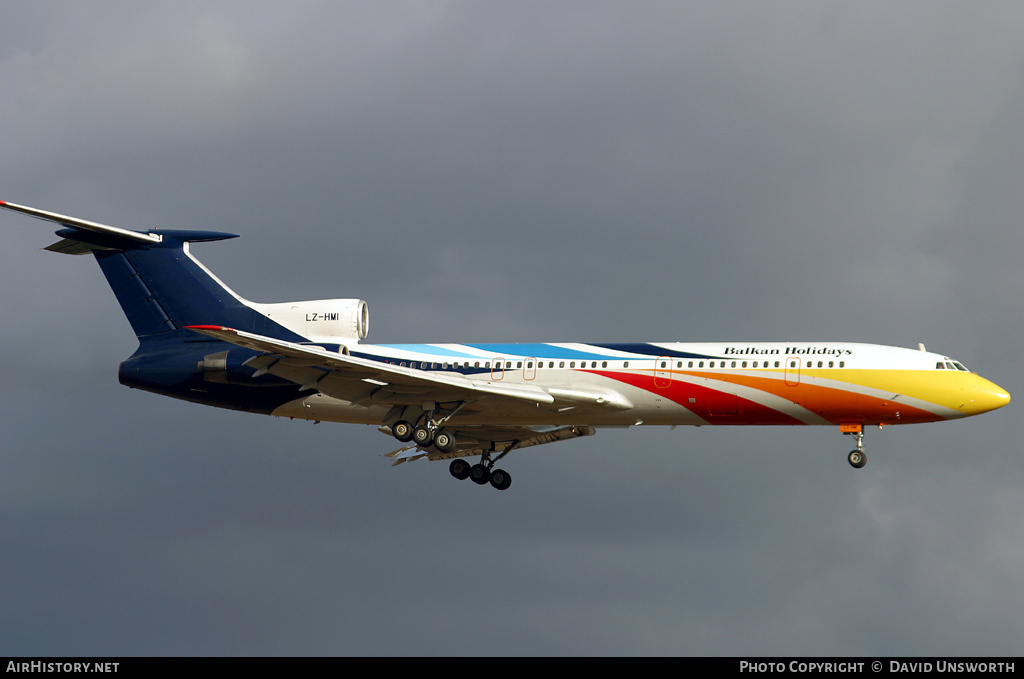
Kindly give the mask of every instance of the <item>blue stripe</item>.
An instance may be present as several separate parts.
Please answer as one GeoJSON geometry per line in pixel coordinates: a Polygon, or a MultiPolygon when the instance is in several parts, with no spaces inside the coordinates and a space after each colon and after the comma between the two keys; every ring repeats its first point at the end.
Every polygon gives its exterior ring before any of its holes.
{"type": "Polygon", "coordinates": [[[524,344],[470,344],[464,345],[485,351],[491,352],[499,356],[515,356],[552,359],[601,359],[606,360],[618,358],[606,354],[594,352],[587,352],[569,348],[540,343],[528,343],[524,344]]]}
{"type": "Polygon", "coordinates": [[[679,351],[656,346],[648,343],[612,343],[610,344],[595,344],[595,346],[613,350],[656,357],[665,356],[685,358],[708,359],[716,359],[722,357],[696,353],[679,351]]]}
{"type": "Polygon", "coordinates": [[[723,357],[713,355],[674,350],[645,343],[623,343],[587,344],[583,346],[593,347],[595,351],[588,351],[545,343],[489,343],[477,344],[451,345],[455,347],[462,346],[478,350],[492,355],[482,357],[477,354],[459,351],[455,348],[437,346],[425,344],[402,344],[368,345],[389,349],[434,356],[473,360],[488,360],[492,357],[515,357],[545,359],[584,360],[628,360],[630,356],[614,355],[599,350],[604,349],[626,354],[632,354],[636,357],[659,357],[663,356],[698,359],[718,359],[723,357]]]}
{"type": "Polygon", "coordinates": [[[467,353],[425,344],[388,344],[384,345],[375,345],[383,348],[392,349],[430,355],[471,359],[475,358],[479,360],[485,360],[473,354],[467,353]]]}

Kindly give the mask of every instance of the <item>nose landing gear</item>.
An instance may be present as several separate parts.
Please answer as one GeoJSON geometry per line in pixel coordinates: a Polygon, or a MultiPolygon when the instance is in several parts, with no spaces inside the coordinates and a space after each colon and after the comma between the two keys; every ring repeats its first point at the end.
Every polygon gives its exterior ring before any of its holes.
{"type": "Polygon", "coordinates": [[[864,437],[863,425],[859,424],[845,424],[840,426],[842,433],[853,436],[856,438],[856,448],[848,454],[848,462],[854,468],[859,469],[864,467],[866,463],[866,458],[863,441],[864,437]]]}
{"type": "Polygon", "coordinates": [[[858,469],[863,467],[866,463],[866,455],[860,450],[855,449],[848,454],[848,461],[851,466],[858,469]]]}

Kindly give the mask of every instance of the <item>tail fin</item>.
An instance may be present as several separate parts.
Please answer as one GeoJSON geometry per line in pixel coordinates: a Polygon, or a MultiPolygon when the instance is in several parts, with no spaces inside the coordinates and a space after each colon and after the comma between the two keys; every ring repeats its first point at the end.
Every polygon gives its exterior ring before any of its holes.
{"type": "Polygon", "coordinates": [[[64,227],[55,232],[62,239],[45,249],[52,251],[76,255],[93,253],[138,339],[180,330],[186,338],[207,339],[183,329],[190,325],[222,325],[289,341],[304,341],[303,337],[256,311],[249,302],[233,292],[189,253],[189,243],[236,238],[235,234],[206,231],[132,231],[86,221],[54,213],[0,201],[1,207],[59,224],[64,227]]]}

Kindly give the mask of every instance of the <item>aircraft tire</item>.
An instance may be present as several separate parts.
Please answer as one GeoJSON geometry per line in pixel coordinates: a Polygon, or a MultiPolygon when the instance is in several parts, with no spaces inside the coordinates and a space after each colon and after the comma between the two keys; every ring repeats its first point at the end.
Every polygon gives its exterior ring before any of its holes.
{"type": "Polygon", "coordinates": [[[410,441],[413,436],[413,426],[407,421],[403,420],[396,422],[392,428],[392,434],[398,441],[404,443],[410,441]]]}
{"type": "Polygon", "coordinates": [[[490,481],[491,485],[498,490],[505,490],[509,488],[512,482],[511,475],[503,470],[499,469],[491,471],[490,481]]]}
{"type": "Polygon", "coordinates": [[[451,462],[449,468],[450,474],[455,478],[459,480],[464,480],[470,476],[471,467],[464,459],[456,459],[451,462]]]}
{"type": "Polygon", "coordinates": [[[449,431],[443,429],[435,434],[433,443],[437,450],[443,453],[449,453],[453,451],[456,445],[456,441],[449,431]]]}
{"type": "Polygon", "coordinates": [[[427,447],[433,442],[434,434],[427,426],[418,426],[413,429],[412,435],[412,439],[419,447],[427,447]]]}
{"type": "Polygon", "coordinates": [[[470,470],[469,478],[479,485],[486,485],[491,479],[491,473],[484,464],[475,464],[470,470]]]}
{"type": "Polygon", "coordinates": [[[849,463],[853,468],[859,469],[865,466],[866,462],[866,457],[862,450],[854,450],[849,453],[848,458],[849,463]]]}

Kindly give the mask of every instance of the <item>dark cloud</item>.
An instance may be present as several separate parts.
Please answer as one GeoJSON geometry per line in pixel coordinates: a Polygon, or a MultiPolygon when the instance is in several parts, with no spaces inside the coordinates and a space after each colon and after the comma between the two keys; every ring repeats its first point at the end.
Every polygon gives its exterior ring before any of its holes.
{"type": "MultiPolygon", "coordinates": [[[[1015,363],[1021,163],[1021,11],[1003,3],[245,3],[7,3],[0,31],[1,198],[128,228],[207,228],[241,233],[240,240],[199,246],[193,251],[239,293],[259,301],[361,296],[372,306],[371,341],[576,341],[849,339],[948,351],[1016,394],[1024,378],[1015,363]]],[[[394,443],[368,427],[301,423],[202,408],[119,387],[115,368],[136,343],[93,261],[44,253],[50,225],[4,214],[0,306],[6,316],[0,413],[6,461],[0,483],[7,612],[0,634],[14,654],[622,654],[1005,655],[1018,649],[1021,488],[1009,409],[973,420],[868,433],[869,467],[853,473],[843,459],[851,444],[831,429],[698,429],[618,431],[509,456],[515,487],[503,494],[453,482],[442,465],[419,462],[391,469],[381,457],[394,443]]]]}

